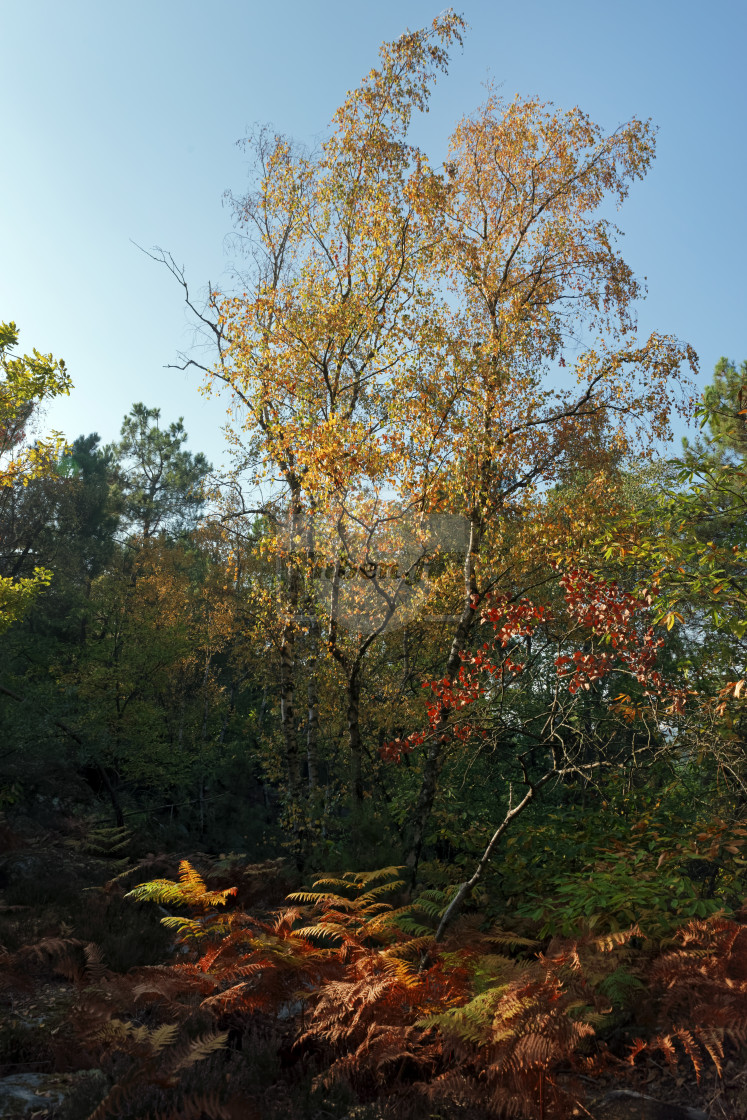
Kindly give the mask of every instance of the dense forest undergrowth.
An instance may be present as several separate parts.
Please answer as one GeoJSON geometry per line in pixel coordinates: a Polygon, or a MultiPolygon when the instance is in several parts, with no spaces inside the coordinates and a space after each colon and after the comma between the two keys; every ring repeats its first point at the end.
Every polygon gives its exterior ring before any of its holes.
{"type": "Polygon", "coordinates": [[[501,914],[473,905],[437,940],[436,931],[450,892],[428,887],[412,896],[398,868],[326,876],[304,887],[296,870],[280,859],[248,864],[242,855],[194,853],[190,861],[152,853],[133,861],[138,838],[118,827],[86,828],[78,817],[62,832],[4,828],[6,898],[0,918],[5,951],[0,961],[0,986],[5,1012],[0,1041],[6,1114],[63,1120],[157,1116],[206,1118],[357,1117],[657,1117],[742,1116],[747,1102],[743,1052],[747,977],[747,913],[681,920],[662,909],[667,934],[650,919],[648,935],[638,924],[620,930],[610,916],[577,925],[573,936],[543,934],[538,919],[520,917],[511,905],[501,914]],[[49,854],[64,844],[59,866],[49,854]]]}
{"type": "Polygon", "coordinates": [[[747,804],[745,647],[747,635],[747,368],[722,358],[702,399],[681,371],[698,367],[692,348],[663,333],[639,340],[633,310],[642,289],[619,254],[604,205],[622,200],[653,159],[654,129],[635,119],[608,136],[581,112],[494,96],[457,126],[440,172],[407,138],[464,24],[447,12],[431,28],[382,46],[381,63],[345,101],[316,153],[264,130],[248,139],[253,186],[235,205],[242,290],[195,301],[182,270],[159,250],[215,351],[203,369],[206,391],[227,394],[233,470],[219,477],[177,422],[135,403],[115,442],[39,434],[44,402],[71,389],[66,366],[49,355],[20,353],[15,324],[0,327],[0,1002],[0,1109],[51,1120],[113,1117],[484,1119],[504,1116],[738,1120],[747,1115],[747,804]],[[674,452],[671,422],[678,414],[701,422],[700,435],[674,452]]]}

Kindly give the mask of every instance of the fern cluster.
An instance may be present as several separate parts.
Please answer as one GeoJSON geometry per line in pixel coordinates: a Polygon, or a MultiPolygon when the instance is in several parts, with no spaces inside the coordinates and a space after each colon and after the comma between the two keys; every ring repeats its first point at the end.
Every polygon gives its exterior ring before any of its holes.
{"type": "Polygon", "coordinates": [[[684,1055],[699,1078],[707,1059],[719,1070],[727,1046],[747,1043],[747,927],[721,918],[691,922],[665,954],[641,954],[638,929],[553,944],[548,948],[505,929],[483,929],[476,915],[461,918],[439,944],[434,933],[449,895],[431,891],[407,905],[395,905],[403,887],[398,868],[322,877],[308,890],[291,893],[284,908],[262,914],[239,906],[235,887],[213,887],[189,861],[181,861],[178,880],[156,879],[130,889],[129,900],[157,905],[176,942],[173,962],[112,973],[96,946],[68,937],[51,938],[0,957],[0,975],[8,999],[35,970],[55,969],[75,985],[77,994],[66,1045],[76,1036],[79,1052],[58,1059],[105,1069],[110,1087],[88,1120],[144,1117],[230,1120],[298,1114],[267,1093],[292,1093],[293,1078],[303,1075],[314,1093],[380,1103],[394,1115],[449,1115],[461,1109],[476,1117],[568,1118],[584,1103],[581,1080],[614,1065],[620,1071],[657,1051],[674,1065],[684,1055]],[[650,1038],[619,1042],[614,1054],[602,1040],[611,1022],[623,1022],[631,1000],[651,1025],[650,1038]],[[235,1048],[258,1044],[271,1050],[280,1064],[258,1097],[247,1081],[250,1057],[235,1048]],[[194,1071],[199,1062],[209,1075],[203,1085],[194,1071]]]}
{"type": "Polygon", "coordinates": [[[652,965],[648,979],[656,1001],[659,1032],[650,1040],[637,1039],[630,1056],[631,1063],[644,1051],[660,1051],[670,1066],[676,1066],[680,1051],[690,1060],[699,1081],[707,1055],[720,1075],[727,1042],[743,1048],[747,1042],[747,927],[725,918],[717,916],[708,920],[692,921],[674,937],[675,948],[657,958],[652,965]]]}
{"type": "MultiPolygon", "coordinates": [[[[571,1014],[579,1006],[600,1015],[610,1004],[583,973],[576,946],[553,957],[528,961],[505,954],[536,950],[536,943],[498,929],[481,933],[473,919],[464,919],[441,946],[433,936],[445,899],[428,895],[402,907],[387,901],[404,887],[397,868],[320,878],[311,889],[288,896],[291,907],[264,918],[228,907],[231,891],[210,891],[191,865],[183,863],[178,882],[159,880],[134,888],[129,897],[179,908],[190,906],[195,916],[165,915],[161,921],[176,932],[187,958],[169,967],[141,969],[132,994],[140,1008],[168,1010],[182,1022],[191,1015],[208,1013],[218,1030],[243,1025],[259,1013],[293,1025],[291,1052],[318,1065],[314,1083],[323,1092],[345,1084],[364,1100],[376,1096],[407,1098],[430,1109],[438,1100],[476,1104],[498,1116],[507,1108],[530,1118],[547,1105],[560,1116],[576,1099],[565,1069],[595,1032],[589,1018],[571,1014]]],[[[587,945],[588,955],[599,957],[626,941],[623,936],[587,945]]]]}
{"type": "Polygon", "coordinates": [[[172,1090],[177,1089],[180,1073],[196,1062],[204,1060],[225,1047],[228,1034],[211,1032],[195,1039],[179,1042],[179,1024],[165,1024],[150,1029],[144,1025],[136,1026],[132,1023],[112,1018],[97,1032],[91,1036],[91,1042],[98,1043],[101,1054],[114,1052],[128,1060],[125,1069],[92,1114],[87,1120],[102,1120],[120,1115],[125,1104],[144,1083],[172,1090]]]}

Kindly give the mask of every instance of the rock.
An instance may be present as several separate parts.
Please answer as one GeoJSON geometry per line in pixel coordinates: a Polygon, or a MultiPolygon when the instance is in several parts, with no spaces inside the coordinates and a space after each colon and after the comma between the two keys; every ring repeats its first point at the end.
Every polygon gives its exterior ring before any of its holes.
{"type": "Polygon", "coordinates": [[[79,896],[83,888],[104,880],[107,876],[102,863],[89,854],[67,848],[57,839],[44,837],[0,853],[0,888],[6,893],[6,901],[10,904],[34,905],[63,901],[79,896]]]}
{"type": "Polygon", "coordinates": [[[11,1118],[30,1117],[33,1112],[37,1114],[46,1107],[51,1108],[62,1103],[65,1097],[64,1090],[60,1087],[48,1087],[49,1075],[36,1073],[24,1073],[10,1076],[0,1080],[0,1116],[11,1118]]]}
{"type": "Polygon", "coordinates": [[[9,1120],[44,1120],[48,1117],[61,1117],[65,1115],[64,1105],[73,1096],[91,1102],[89,1112],[93,1110],[102,1098],[106,1087],[106,1078],[101,1070],[89,1070],[64,1074],[22,1073],[0,1079],[0,1116],[9,1120]]]}
{"type": "Polygon", "coordinates": [[[590,1114],[597,1120],[708,1120],[706,1113],[698,1109],[665,1102],[649,1096],[629,1090],[622,1089],[610,1092],[590,1106],[590,1114]]]}

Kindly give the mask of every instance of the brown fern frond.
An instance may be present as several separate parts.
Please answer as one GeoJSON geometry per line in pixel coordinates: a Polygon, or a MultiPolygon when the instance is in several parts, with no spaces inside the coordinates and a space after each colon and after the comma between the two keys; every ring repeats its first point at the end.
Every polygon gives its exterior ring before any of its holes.
{"type": "Polygon", "coordinates": [[[220,941],[216,946],[204,948],[201,960],[208,959],[212,962],[216,956],[224,954],[239,946],[250,949],[262,946],[262,941],[258,940],[258,929],[247,924],[237,922],[233,928],[225,926],[219,929],[220,941]]]}
{"type": "Polygon", "coordinates": [[[335,894],[323,894],[312,891],[296,891],[286,896],[287,900],[293,903],[299,903],[305,906],[309,904],[323,906],[325,903],[332,904],[340,911],[357,911],[357,901],[345,898],[335,894]]]}
{"type": "Polygon", "coordinates": [[[163,1113],[159,1113],[159,1120],[206,1120],[206,1116],[210,1120],[262,1120],[262,1114],[251,1102],[244,1097],[223,1101],[217,1093],[195,1095],[185,1095],[176,1109],[163,1113]]]}
{"type": "Polygon", "coordinates": [[[177,1024],[163,1024],[163,1025],[150,1031],[146,1038],[149,1049],[152,1054],[157,1054],[166,1047],[173,1044],[177,1036],[179,1028],[177,1024]]]}
{"type": "Polygon", "coordinates": [[[122,1114],[122,1106],[128,1097],[131,1086],[117,1082],[110,1090],[105,1097],[86,1120],[106,1120],[107,1117],[116,1117],[122,1114]]]}
{"type": "Polygon", "coordinates": [[[722,1075],[723,1067],[724,1050],[722,1037],[718,1032],[711,1030],[700,1030],[698,1033],[698,1040],[705,1049],[712,1061],[719,1077],[722,1075]]]}
{"type": "Polygon", "coordinates": [[[386,959],[391,957],[406,961],[418,959],[428,950],[432,948],[434,944],[433,935],[412,938],[403,942],[399,942],[381,950],[381,956],[386,959]]]}
{"type": "Polygon", "coordinates": [[[390,938],[398,936],[401,932],[397,922],[401,919],[410,917],[412,913],[412,905],[403,906],[398,908],[393,908],[387,904],[377,902],[376,907],[380,908],[377,914],[374,908],[369,908],[366,912],[366,921],[365,930],[367,936],[380,933],[390,938]]]}
{"type": "Polygon", "coordinates": [[[97,1040],[110,1049],[122,1050],[130,1055],[156,1055],[167,1046],[172,1045],[177,1036],[179,1028],[177,1024],[164,1024],[157,1028],[151,1029],[144,1025],[135,1026],[130,1022],[117,1019],[111,1019],[98,1031],[97,1040]]]}
{"type": "Polygon", "coordinates": [[[630,1047],[630,1051],[627,1058],[628,1064],[634,1064],[636,1058],[642,1053],[646,1051],[648,1044],[645,1040],[639,1037],[636,1037],[630,1047]]]}
{"type": "Polygon", "coordinates": [[[555,975],[566,970],[576,973],[581,973],[583,968],[577,942],[568,944],[559,952],[552,956],[547,956],[543,953],[537,953],[537,959],[542,968],[546,970],[548,975],[555,975]]]}
{"type": "Polygon", "coordinates": [[[677,1063],[676,1051],[671,1034],[666,1034],[657,1037],[649,1045],[649,1049],[659,1049],[670,1066],[675,1066],[677,1063]]]}
{"type": "Polygon", "coordinates": [[[181,1071],[194,1063],[207,1059],[220,1050],[225,1049],[228,1038],[228,1032],[205,1034],[186,1045],[181,1053],[175,1055],[176,1060],[170,1067],[170,1072],[173,1074],[181,1071]]]}
{"type": "Polygon", "coordinates": [[[534,951],[538,949],[541,943],[534,939],[519,935],[511,931],[504,930],[499,927],[493,927],[484,934],[485,941],[491,944],[507,948],[512,950],[525,949],[534,951]]]}
{"type": "Polygon", "coordinates": [[[675,1035],[683,1047],[687,1055],[692,1063],[697,1081],[700,1082],[701,1075],[703,1067],[702,1060],[702,1050],[694,1038],[691,1032],[683,1028],[680,1028],[675,1031],[675,1035]]]}
{"type": "Polygon", "coordinates": [[[271,925],[272,932],[277,936],[285,934],[288,935],[293,932],[293,926],[296,921],[300,920],[301,912],[299,908],[286,908],[276,914],[275,920],[271,925]]]}
{"type": "Polygon", "coordinates": [[[83,944],[80,940],[72,938],[52,937],[47,937],[31,945],[23,946],[17,953],[18,958],[29,962],[46,963],[67,958],[73,952],[82,948],[83,944]]]}
{"type": "Polygon", "coordinates": [[[381,895],[386,894],[390,894],[403,889],[406,885],[403,879],[395,879],[394,880],[380,883],[372,888],[366,890],[359,898],[367,904],[371,901],[379,900],[381,895]]]}
{"type": "Polygon", "coordinates": [[[512,1068],[519,1072],[527,1071],[533,1068],[543,1068],[547,1066],[553,1056],[553,1040],[549,1037],[540,1033],[528,1033],[520,1036],[515,1042],[510,1055],[505,1063],[507,1068],[512,1068]]]}
{"type": "Polygon", "coordinates": [[[87,983],[96,984],[102,980],[108,971],[103,959],[103,955],[100,947],[93,943],[88,943],[83,948],[85,959],[85,979],[87,983]]]}
{"type": "Polygon", "coordinates": [[[364,887],[384,879],[390,879],[397,880],[406,869],[403,865],[394,865],[376,869],[370,871],[352,872],[347,873],[357,886],[364,887]]]}
{"type": "Polygon", "coordinates": [[[472,1080],[467,1072],[460,1067],[452,1067],[416,1084],[413,1088],[415,1093],[426,1102],[431,1110],[446,1101],[453,1102],[463,1108],[473,1105],[479,1108],[485,1104],[485,1087],[472,1080]]]}
{"type": "Polygon", "coordinates": [[[296,937],[310,941],[334,939],[343,942],[349,939],[349,935],[346,929],[338,924],[327,920],[321,920],[312,925],[303,927],[294,931],[296,937]]]}
{"type": "Polygon", "coordinates": [[[224,990],[217,992],[203,1000],[200,1005],[201,1010],[206,1011],[214,1015],[220,1015],[240,1013],[246,1015],[257,1010],[263,1010],[272,1005],[275,1001],[271,999],[266,991],[260,992],[253,989],[250,982],[244,980],[224,990]]]}
{"type": "Polygon", "coordinates": [[[132,990],[133,1001],[137,1003],[138,1001],[154,1003],[163,1002],[173,1009],[175,1000],[178,995],[192,992],[196,989],[192,983],[184,983],[174,979],[163,979],[155,978],[135,985],[132,990]]]}
{"type": "Polygon", "coordinates": [[[658,1008],[660,1024],[666,1033],[679,1030],[693,1030],[700,1041],[704,1038],[704,1032],[723,1033],[736,1041],[740,1040],[747,1025],[747,928],[718,915],[712,919],[692,922],[676,935],[682,948],[663,954],[652,965],[649,976],[651,987],[659,997],[658,1008]]]}
{"type": "Polygon", "coordinates": [[[363,922],[368,923],[369,919],[391,915],[392,911],[392,904],[379,900],[369,900],[367,896],[362,896],[356,900],[359,904],[356,911],[357,915],[363,922]]]}
{"type": "Polygon", "coordinates": [[[228,986],[249,981],[252,977],[261,976],[276,966],[273,957],[267,957],[263,959],[250,961],[246,963],[236,962],[233,966],[222,969],[215,980],[223,986],[228,986]]]}
{"type": "MultiPolygon", "coordinates": [[[[337,892],[341,890],[349,890],[354,885],[348,878],[324,877],[314,881],[313,888],[319,897],[325,893],[321,890],[317,891],[317,888],[329,887],[332,893],[329,897],[337,897],[337,892]]],[[[289,899],[295,896],[288,895],[289,899]]]]}
{"type": "Polygon", "coordinates": [[[342,877],[324,877],[315,881],[314,886],[320,885],[331,886],[341,889],[355,889],[360,892],[364,891],[371,884],[376,884],[383,880],[398,880],[403,870],[403,866],[391,866],[370,871],[358,872],[344,872],[342,877]]]}

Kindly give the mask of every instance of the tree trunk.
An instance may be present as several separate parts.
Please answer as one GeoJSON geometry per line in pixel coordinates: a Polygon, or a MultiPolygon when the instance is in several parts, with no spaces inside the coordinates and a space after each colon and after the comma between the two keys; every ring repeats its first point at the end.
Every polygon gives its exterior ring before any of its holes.
{"type": "Polygon", "coordinates": [[[319,728],[318,703],[315,674],[309,676],[307,691],[308,715],[307,732],[307,754],[309,795],[313,796],[318,789],[319,781],[319,759],[318,750],[319,728]]]}
{"type": "Polygon", "coordinates": [[[313,798],[318,788],[319,780],[319,758],[318,751],[319,729],[319,719],[317,685],[317,671],[319,632],[318,622],[314,621],[309,626],[309,644],[310,650],[308,664],[307,695],[307,729],[306,742],[308,773],[308,783],[309,797],[313,798]]]}
{"type": "Polygon", "coordinates": [[[113,785],[110,780],[105,768],[100,762],[96,762],[96,767],[104,785],[109,795],[114,813],[116,825],[120,828],[124,827],[124,815],[117,795],[113,785]]]}
{"type": "Polygon", "coordinates": [[[350,758],[350,789],[354,828],[363,800],[362,753],[362,743],[360,731],[360,679],[357,669],[348,684],[348,706],[347,715],[350,758]]]}
{"type": "Polygon", "coordinates": [[[289,801],[293,807],[297,804],[300,784],[300,769],[295,710],[296,623],[299,604],[299,573],[293,554],[298,535],[301,512],[300,489],[292,492],[289,511],[289,546],[285,561],[287,601],[287,611],[281,635],[280,654],[280,679],[281,725],[288,782],[289,801]]]}
{"type": "Polygon", "coordinates": [[[440,942],[448,926],[458,914],[464,901],[481,878],[490,860],[498,842],[514,820],[523,812],[536,795],[538,789],[543,785],[553,776],[554,770],[549,770],[535,783],[530,785],[523,799],[514,807],[509,809],[501,823],[495,831],[474,871],[473,875],[466,881],[461,884],[456,894],[443,914],[435,936],[436,942],[440,942]]]}
{"type": "Polygon", "coordinates": [[[294,701],[295,697],[294,675],[295,661],[295,635],[293,623],[287,623],[284,628],[280,652],[280,682],[281,724],[290,801],[296,803],[300,778],[294,701]]]}
{"type": "MultiPolygon", "coordinates": [[[[422,781],[413,816],[411,838],[406,860],[412,885],[414,885],[424,839],[438,788],[438,781],[443,759],[443,749],[451,713],[449,707],[444,707],[430,743],[426,752],[422,781]]],[[[477,517],[473,516],[470,531],[469,547],[465,561],[465,597],[461,614],[452,641],[443,677],[452,683],[456,678],[461,664],[460,652],[465,648],[475,619],[478,596],[476,578],[476,564],[479,547],[480,530],[477,517]]]]}

